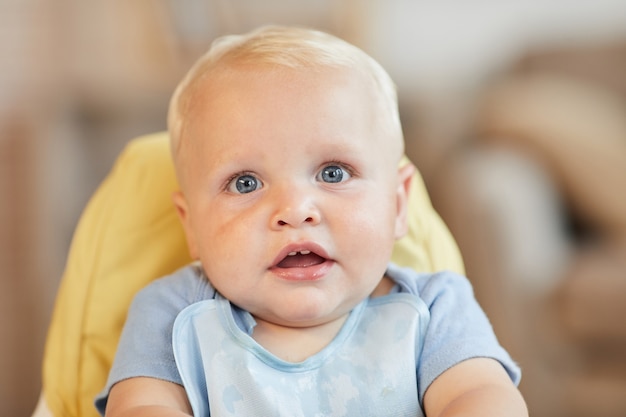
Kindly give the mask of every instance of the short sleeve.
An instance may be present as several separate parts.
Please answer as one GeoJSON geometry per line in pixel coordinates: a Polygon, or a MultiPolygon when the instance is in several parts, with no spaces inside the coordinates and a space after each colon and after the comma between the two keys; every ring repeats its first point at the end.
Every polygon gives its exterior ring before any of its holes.
{"type": "Polygon", "coordinates": [[[116,354],[105,388],[96,397],[95,404],[100,414],[104,415],[110,389],[116,383],[129,378],[138,377],[150,377],[183,385],[174,358],[172,346],[172,331],[175,318],[186,307],[200,300],[214,297],[214,290],[196,267],[188,267],[178,271],[174,274],[155,281],[137,293],[130,307],[126,322],[124,326],[116,354]]]}
{"type": "Polygon", "coordinates": [[[467,359],[483,357],[494,359],[501,363],[514,383],[519,385],[521,370],[498,341],[491,324],[475,297],[471,284],[467,278],[456,273],[446,271],[433,274],[417,274],[405,268],[399,268],[392,265],[388,272],[400,285],[406,291],[417,294],[425,303],[430,313],[430,321],[423,336],[422,349],[418,363],[417,373],[420,401],[423,401],[424,394],[432,382],[446,370],[467,359]]]}

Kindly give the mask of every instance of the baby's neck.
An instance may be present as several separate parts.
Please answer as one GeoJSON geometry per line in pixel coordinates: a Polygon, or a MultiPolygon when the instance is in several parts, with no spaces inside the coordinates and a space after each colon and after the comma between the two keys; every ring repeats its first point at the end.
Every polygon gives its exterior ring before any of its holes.
{"type": "Polygon", "coordinates": [[[331,342],[335,336],[339,333],[349,314],[343,316],[324,324],[311,327],[286,327],[262,320],[257,318],[257,323],[254,329],[252,337],[263,347],[277,357],[285,361],[293,363],[299,363],[319,352],[331,342]]]}
{"type": "MultiPolygon", "coordinates": [[[[257,323],[254,329],[252,337],[263,347],[277,357],[285,361],[295,363],[303,361],[324,349],[338,334],[350,313],[320,325],[309,327],[288,327],[269,322],[256,318],[257,323]]],[[[371,294],[372,298],[388,294],[395,285],[392,280],[385,276],[371,294]]]]}
{"type": "Polygon", "coordinates": [[[372,293],[370,294],[370,298],[374,298],[385,295],[389,294],[396,285],[394,281],[387,276],[384,276],[379,283],[372,293]]]}

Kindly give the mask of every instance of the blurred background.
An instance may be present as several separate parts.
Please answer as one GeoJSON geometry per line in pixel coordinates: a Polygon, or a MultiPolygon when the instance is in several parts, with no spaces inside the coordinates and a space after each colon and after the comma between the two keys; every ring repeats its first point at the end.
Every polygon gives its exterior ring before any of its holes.
{"type": "Polygon", "coordinates": [[[81,211],[127,141],[136,136],[165,129],[166,106],[171,92],[184,72],[218,34],[244,31],[265,23],[301,24],[330,31],[361,47],[385,65],[398,85],[408,153],[421,171],[436,207],[459,243],[470,279],[501,340],[525,370],[521,387],[534,417],[626,416],[626,0],[517,0],[438,1],[380,0],[263,1],[241,0],[92,0],[0,0],[0,416],[29,416],[40,392],[40,368],[47,327],[72,234],[81,211]]]}

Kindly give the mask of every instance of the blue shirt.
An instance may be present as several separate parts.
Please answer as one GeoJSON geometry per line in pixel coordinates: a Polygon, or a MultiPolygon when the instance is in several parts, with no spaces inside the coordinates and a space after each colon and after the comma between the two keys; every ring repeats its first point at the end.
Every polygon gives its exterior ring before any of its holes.
{"type": "MultiPolygon", "coordinates": [[[[314,415],[314,409],[322,415],[338,415],[339,410],[355,411],[358,416],[368,415],[355,407],[355,398],[363,395],[369,401],[381,395],[395,394],[394,407],[389,399],[380,403],[390,407],[387,415],[403,415],[403,410],[420,416],[424,393],[434,379],[446,370],[464,360],[477,357],[490,357],[500,362],[517,385],[521,371],[497,341],[489,321],[474,298],[471,286],[466,278],[450,272],[426,274],[389,265],[387,275],[397,284],[392,294],[365,301],[355,308],[335,339],[323,350],[300,364],[289,364],[276,358],[254,342],[251,336],[255,321],[250,314],[231,305],[216,292],[197,265],[191,265],[170,276],[156,281],[138,293],[130,309],[107,385],[96,400],[96,405],[103,414],[111,385],[124,379],[142,376],[157,378],[185,385],[194,409],[208,416],[209,405],[220,408],[220,413],[230,410],[247,415],[265,415],[264,411],[245,409],[245,397],[257,395],[261,398],[273,398],[268,392],[280,392],[298,385],[284,375],[294,376],[294,370],[306,378],[298,382],[301,387],[308,376],[328,387],[326,393],[309,391],[310,397],[292,390],[292,397],[300,396],[302,402],[297,404],[276,398],[276,404],[289,404],[285,415],[297,415],[295,408],[304,407],[303,415],[314,415]],[[232,343],[234,363],[245,363],[248,375],[238,381],[232,375],[223,381],[236,380],[216,386],[217,372],[232,372],[235,365],[216,368],[197,364],[219,355],[220,349],[208,347],[220,343],[232,343]],[[352,374],[381,383],[376,387],[360,383],[352,374]],[[199,317],[212,324],[199,330],[192,322],[199,317]],[[359,363],[337,362],[338,358],[349,356],[348,351],[359,363]],[[364,363],[380,363],[386,365],[373,369],[363,370],[364,363]],[[265,381],[260,394],[248,383],[265,381]],[[190,346],[192,340],[202,341],[200,350],[190,346]],[[208,398],[210,392],[219,392],[220,399],[208,398]],[[276,378],[266,379],[266,375],[277,372],[276,378]],[[331,376],[327,369],[342,370],[331,376]],[[384,370],[391,375],[384,384],[384,370]],[[172,335],[177,317],[176,336],[172,335]],[[331,393],[339,396],[339,400],[331,398],[331,393]],[[373,325],[374,333],[366,330],[373,325]],[[382,315],[385,320],[375,320],[382,315]]],[[[383,409],[372,410],[373,415],[381,415],[383,409]]],[[[280,415],[277,408],[271,415],[280,415]]]]}

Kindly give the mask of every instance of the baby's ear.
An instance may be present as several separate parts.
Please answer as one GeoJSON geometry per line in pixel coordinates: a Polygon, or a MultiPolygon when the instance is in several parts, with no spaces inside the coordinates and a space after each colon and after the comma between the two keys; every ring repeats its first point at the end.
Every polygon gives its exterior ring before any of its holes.
{"type": "Polygon", "coordinates": [[[190,215],[187,201],[184,195],[180,190],[173,193],[172,198],[174,204],[179,218],[183,227],[189,250],[192,259],[198,259],[198,252],[195,237],[191,223],[190,215]]]}
{"type": "Polygon", "coordinates": [[[395,235],[396,239],[403,237],[408,231],[408,208],[409,194],[413,177],[415,172],[415,168],[413,164],[408,162],[398,168],[398,179],[396,193],[396,197],[397,211],[395,229],[395,235]]]}

